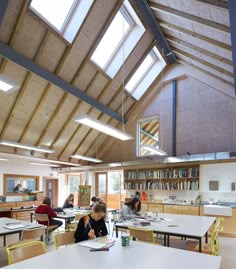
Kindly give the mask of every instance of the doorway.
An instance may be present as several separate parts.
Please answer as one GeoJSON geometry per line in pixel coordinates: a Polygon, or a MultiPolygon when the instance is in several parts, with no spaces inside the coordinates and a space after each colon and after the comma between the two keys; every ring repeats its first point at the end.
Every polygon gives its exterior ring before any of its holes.
{"type": "Polygon", "coordinates": [[[120,209],[121,201],[124,201],[125,197],[125,192],[123,188],[123,175],[122,171],[110,171],[108,172],[102,172],[96,173],[95,180],[95,195],[98,197],[102,198],[106,204],[108,208],[120,209]]]}
{"type": "Polygon", "coordinates": [[[50,178],[44,177],[44,186],[45,186],[44,190],[45,196],[50,198],[51,200],[51,205],[53,208],[58,207],[58,178],[50,178]]]}

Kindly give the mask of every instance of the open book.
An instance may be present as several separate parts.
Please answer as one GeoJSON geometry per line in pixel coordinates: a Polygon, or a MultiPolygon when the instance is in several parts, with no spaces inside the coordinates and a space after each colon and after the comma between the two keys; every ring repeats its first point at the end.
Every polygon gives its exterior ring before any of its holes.
{"type": "Polygon", "coordinates": [[[97,249],[107,247],[105,248],[109,247],[108,248],[114,245],[115,241],[115,239],[110,239],[105,236],[103,237],[99,237],[95,239],[83,241],[78,243],[78,245],[85,247],[87,247],[97,249]]]}

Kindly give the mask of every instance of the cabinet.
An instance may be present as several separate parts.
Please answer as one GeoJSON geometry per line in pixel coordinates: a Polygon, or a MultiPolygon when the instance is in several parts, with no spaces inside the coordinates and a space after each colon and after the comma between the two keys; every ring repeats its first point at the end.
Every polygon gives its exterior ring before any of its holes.
{"type": "Polygon", "coordinates": [[[148,205],[148,210],[149,212],[153,212],[154,214],[154,212],[163,213],[164,211],[164,209],[163,204],[159,203],[153,203],[149,202],[148,205]]]}
{"type": "Polygon", "coordinates": [[[165,203],[164,208],[164,213],[178,214],[187,215],[194,215],[199,216],[200,212],[199,206],[195,206],[177,205],[166,205],[165,203]]]}
{"type": "MultiPolygon", "coordinates": [[[[222,224],[223,228],[223,232],[219,233],[223,236],[230,237],[236,237],[236,208],[232,208],[232,216],[223,216],[224,220],[222,224]]],[[[208,215],[204,214],[204,209],[202,206],[200,209],[200,215],[205,216],[218,217],[217,215],[213,216],[214,215],[208,215]]],[[[221,215],[220,217],[222,217],[221,215]]]]}
{"type": "Polygon", "coordinates": [[[125,170],[124,173],[124,189],[129,190],[199,190],[199,166],[192,167],[175,167],[165,168],[147,169],[125,170]]]}

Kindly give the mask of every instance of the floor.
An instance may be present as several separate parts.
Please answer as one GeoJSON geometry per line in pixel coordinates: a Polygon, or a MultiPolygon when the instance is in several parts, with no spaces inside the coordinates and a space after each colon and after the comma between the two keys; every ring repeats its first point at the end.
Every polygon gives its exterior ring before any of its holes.
{"type": "MultiPolygon", "coordinates": [[[[220,240],[220,244],[222,260],[221,267],[220,269],[232,269],[236,268],[236,257],[235,253],[236,249],[236,238],[222,238],[221,236],[220,240]]],[[[0,268],[7,265],[7,258],[6,251],[4,247],[0,247],[0,268]]],[[[18,237],[17,235],[12,235],[7,237],[7,244],[9,244],[17,241],[18,237]]],[[[47,251],[53,251],[54,249],[54,245],[52,241],[47,247],[47,251]]],[[[3,246],[3,239],[1,236],[0,241],[0,246],[3,246]]],[[[181,247],[180,245],[177,246],[181,247]]]]}

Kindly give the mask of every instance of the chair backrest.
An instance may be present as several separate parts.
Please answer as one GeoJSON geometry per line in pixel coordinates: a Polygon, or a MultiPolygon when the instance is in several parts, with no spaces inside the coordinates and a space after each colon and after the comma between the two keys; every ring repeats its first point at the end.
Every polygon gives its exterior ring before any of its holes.
{"type": "Polygon", "coordinates": [[[66,231],[60,232],[54,234],[54,239],[55,249],[56,249],[61,246],[65,246],[71,244],[73,244],[75,242],[74,235],[75,232],[70,230],[66,231]]]}
{"type": "Polygon", "coordinates": [[[35,213],[35,218],[37,222],[47,222],[48,224],[49,227],[49,218],[47,214],[39,214],[35,213]]]}
{"type": "Polygon", "coordinates": [[[129,227],[130,234],[132,237],[137,239],[141,241],[152,243],[154,243],[154,237],[153,230],[144,229],[140,228],[129,227]]]}
{"type": "Polygon", "coordinates": [[[222,226],[222,224],[224,220],[224,218],[222,217],[218,217],[216,220],[214,227],[214,229],[217,227],[222,226]]]}
{"type": "Polygon", "coordinates": [[[34,240],[39,238],[43,236],[45,233],[45,227],[41,226],[43,227],[32,229],[26,229],[22,230],[21,239],[21,241],[25,240],[32,239],[34,240]]]}
{"type": "Polygon", "coordinates": [[[223,231],[223,227],[219,226],[217,228],[216,226],[211,235],[211,236],[209,244],[210,244],[210,250],[212,255],[218,256],[220,248],[219,241],[218,233],[222,231],[223,231]]]}
{"type": "Polygon", "coordinates": [[[44,254],[46,251],[45,245],[43,242],[39,241],[33,241],[31,242],[30,242],[7,248],[8,263],[9,265],[15,263],[31,258],[37,256],[44,254]]]}

